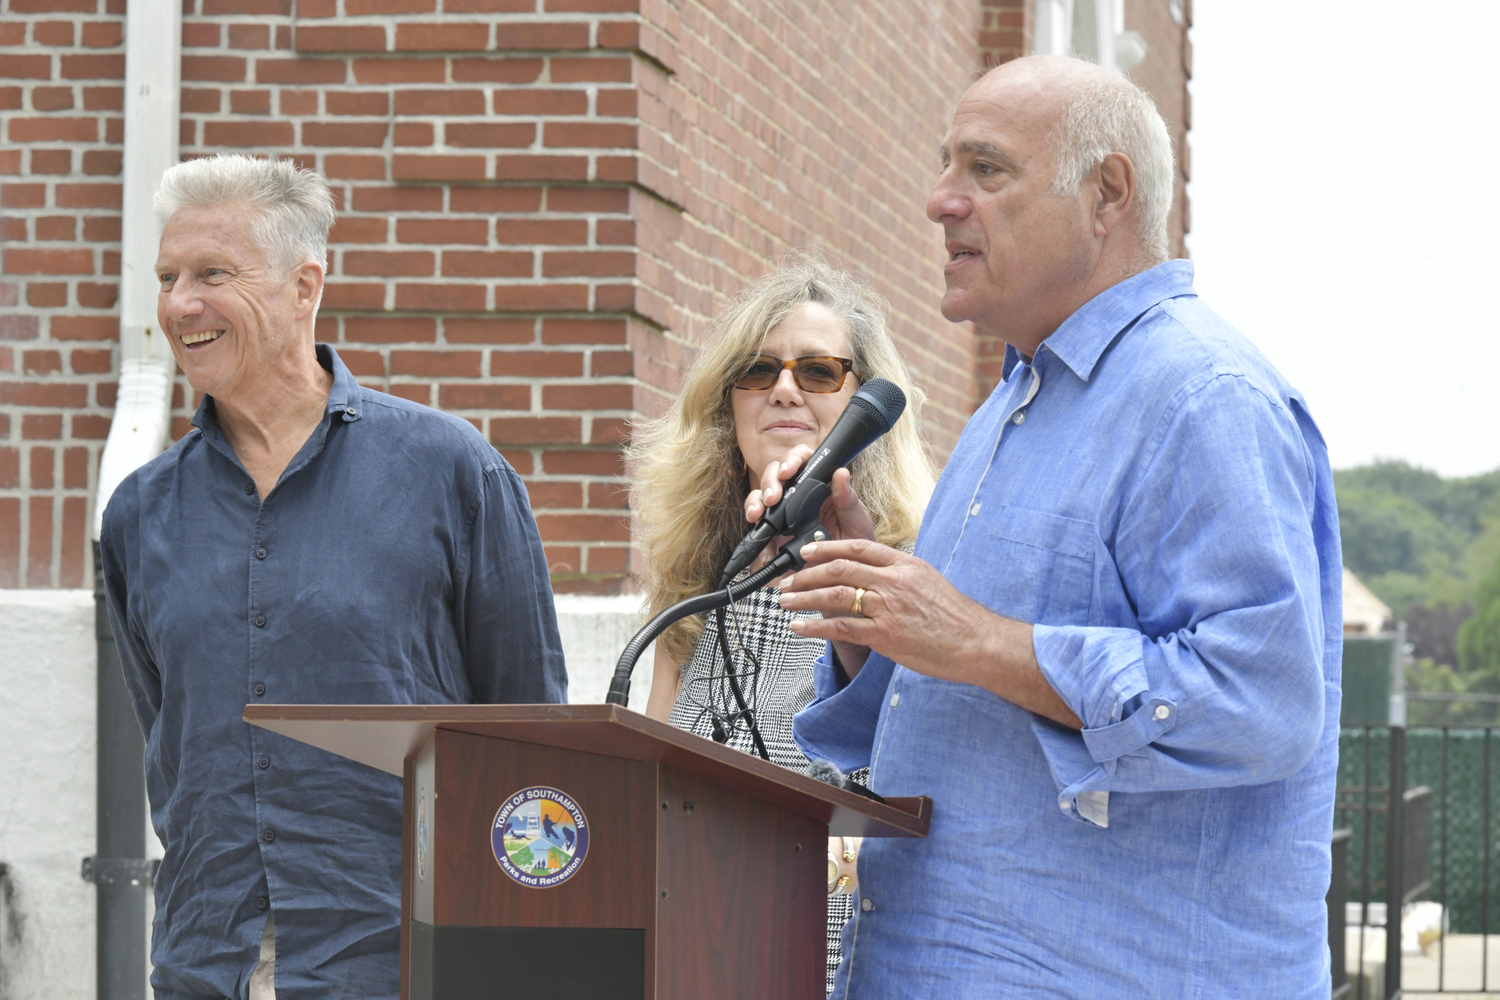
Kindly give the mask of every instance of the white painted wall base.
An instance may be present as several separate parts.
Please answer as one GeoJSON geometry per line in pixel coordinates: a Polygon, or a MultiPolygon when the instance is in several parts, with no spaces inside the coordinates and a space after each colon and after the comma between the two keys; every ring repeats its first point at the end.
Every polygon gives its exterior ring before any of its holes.
{"type": "MultiPolygon", "coordinates": [[[[574,704],[604,702],[619,655],[630,639],[644,623],[641,597],[637,595],[603,597],[559,594],[555,599],[559,628],[569,673],[569,701],[574,704]]],[[[628,707],[643,713],[652,680],[654,644],[644,651],[633,674],[628,707]]]]}
{"type": "MultiPolygon", "coordinates": [[[[0,1000],[93,1000],[95,992],[95,888],[80,877],[81,860],[95,850],[96,657],[93,593],[81,590],[0,590],[0,793],[0,860],[10,869],[0,889],[0,1000]]],[[[560,595],[556,599],[559,627],[570,676],[570,702],[602,703],[620,651],[641,625],[640,598],[560,595]]],[[[650,685],[653,649],[648,647],[633,678],[630,707],[643,712],[650,685]]],[[[148,854],[160,857],[160,846],[148,829],[148,854]]]]}
{"type": "Polygon", "coordinates": [[[4,1000],[92,1000],[95,994],[95,888],[80,877],[81,860],[95,850],[96,657],[93,596],[91,591],[0,591],[0,781],[0,861],[9,865],[8,887],[0,886],[0,905],[8,895],[7,933],[0,942],[0,997],[4,1000]]]}

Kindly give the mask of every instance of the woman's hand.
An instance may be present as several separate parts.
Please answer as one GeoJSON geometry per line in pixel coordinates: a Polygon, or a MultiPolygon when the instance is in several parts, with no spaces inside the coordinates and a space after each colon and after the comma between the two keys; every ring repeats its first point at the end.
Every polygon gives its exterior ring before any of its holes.
{"type": "MultiPolygon", "coordinates": [[[[848,468],[839,468],[830,482],[831,494],[820,509],[820,520],[832,539],[841,540],[859,538],[876,540],[872,516],[851,488],[848,468]]],[[[799,445],[791,451],[785,460],[768,464],[760,477],[760,487],[751,491],[745,502],[745,513],[749,523],[756,524],[769,508],[781,500],[784,482],[794,478],[814,451],[809,445],[799,445]]]]}
{"type": "Polygon", "coordinates": [[[828,837],[829,881],[829,895],[853,895],[858,889],[857,856],[863,838],[828,837]]]}
{"type": "MultiPolygon", "coordinates": [[[[834,540],[864,539],[875,542],[873,519],[852,488],[848,468],[838,468],[831,479],[831,494],[820,509],[820,521],[834,540]]],[[[799,445],[782,461],[770,463],[762,473],[760,488],[751,491],[745,503],[746,519],[754,525],[763,516],[767,508],[781,499],[784,482],[794,478],[804,463],[815,451],[811,446],[799,445]]],[[[868,656],[869,648],[835,638],[833,644],[838,663],[850,679],[857,675],[868,656]]],[[[769,561],[790,536],[777,536],[753,565],[757,569],[769,561]]],[[[852,611],[822,610],[825,619],[854,616],[852,611]]]]}

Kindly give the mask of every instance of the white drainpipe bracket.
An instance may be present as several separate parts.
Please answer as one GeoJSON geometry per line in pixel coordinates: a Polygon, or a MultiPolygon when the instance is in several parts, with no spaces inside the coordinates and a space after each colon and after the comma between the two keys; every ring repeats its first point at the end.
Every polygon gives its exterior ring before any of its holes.
{"type": "Polygon", "coordinates": [[[176,364],[148,357],[122,359],[115,412],[99,467],[97,499],[93,527],[93,539],[99,540],[104,511],[112,494],[130,473],[162,453],[168,442],[170,427],[170,404],[176,364]]]}

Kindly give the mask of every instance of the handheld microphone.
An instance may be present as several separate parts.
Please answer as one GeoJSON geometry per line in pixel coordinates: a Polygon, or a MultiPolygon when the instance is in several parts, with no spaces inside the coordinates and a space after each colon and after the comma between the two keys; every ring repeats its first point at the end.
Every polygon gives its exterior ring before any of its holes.
{"type": "Polygon", "coordinates": [[[787,534],[810,513],[815,515],[828,494],[832,476],[837,469],[845,466],[882,435],[888,432],[904,411],[907,399],[901,389],[888,379],[875,378],[855,393],[833,427],[792,482],[785,487],[781,501],[767,510],[761,519],[735,550],[725,567],[720,583],[721,589],[755,559],[775,536],[787,534]]]}

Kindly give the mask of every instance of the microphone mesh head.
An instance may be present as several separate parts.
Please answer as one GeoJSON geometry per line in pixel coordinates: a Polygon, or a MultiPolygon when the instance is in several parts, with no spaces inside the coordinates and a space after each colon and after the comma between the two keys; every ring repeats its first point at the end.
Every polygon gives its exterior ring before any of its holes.
{"type": "Polygon", "coordinates": [[[809,762],[808,775],[817,780],[839,787],[845,787],[845,777],[838,767],[828,760],[816,759],[809,762]]]}
{"type": "Polygon", "coordinates": [[[879,419],[887,432],[903,412],[906,404],[905,394],[897,385],[886,379],[876,377],[861,387],[851,399],[850,405],[857,405],[879,419]]]}

